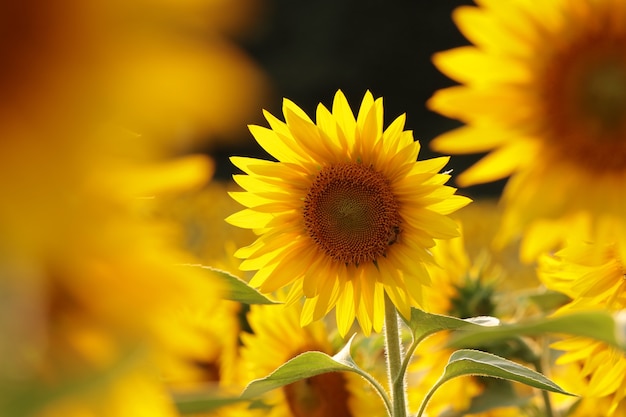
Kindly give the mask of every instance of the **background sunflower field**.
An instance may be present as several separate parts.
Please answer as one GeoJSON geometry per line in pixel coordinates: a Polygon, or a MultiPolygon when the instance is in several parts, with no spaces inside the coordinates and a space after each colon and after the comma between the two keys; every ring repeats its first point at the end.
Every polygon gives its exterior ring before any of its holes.
{"type": "Polygon", "coordinates": [[[626,417],[626,5],[620,0],[392,0],[321,0],[314,2],[275,0],[27,0],[0,4],[0,417],[162,417],[190,416],[354,417],[361,416],[418,417],[626,417]]]}

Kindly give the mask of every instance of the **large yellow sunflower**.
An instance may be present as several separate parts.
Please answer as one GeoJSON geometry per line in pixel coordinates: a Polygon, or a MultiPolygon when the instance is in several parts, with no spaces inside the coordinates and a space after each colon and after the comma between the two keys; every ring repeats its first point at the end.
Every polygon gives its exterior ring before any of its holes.
{"type": "Polygon", "coordinates": [[[306,296],[301,322],[305,325],[324,316],[335,306],[339,331],[345,335],[356,317],[365,333],[382,330],[384,295],[388,295],[403,316],[410,317],[410,306],[420,302],[422,288],[429,280],[424,264],[432,261],[428,248],[434,245],[434,238],[448,238],[458,235],[456,224],[447,215],[470,202],[467,198],[454,195],[455,189],[444,185],[450,176],[438,173],[449,159],[444,157],[416,162],[420,146],[409,131],[403,131],[405,116],[400,116],[383,132],[383,102],[366,92],[356,119],[340,90],[335,96],[331,112],[321,104],[317,107],[316,124],[290,100],[284,100],[283,111],[286,123],[265,112],[271,129],[251,125],[251,131],[261,146],[279,161],[275,162],[233,156],[232,162],[248,175],[234,175],[235,180],[246,192],[231,193],[233,197],[248,208],[231,216],[226,220],[240,227],[257,229],[261,235],[255,243],[238,251],[237,255],[246,259],[240,267],[245,270],[258,270],[250,283],[267,293],[293,283],[289,301],[306,296]]]}
{"type": "MultiPolygon", "coordinates": [[[[615,244],[597,244],[574,242],[552,256],[545,256],[540,259],[539,275],[547,287],[564,293],[571,297],[572,301],[558,310],[556,314],[574,311],[597,309],[613,312],[626,308],[625,285],[626,268],[624,262],[626,251],[615,244]]],[[[577,393],[583,397],[583,405],[590,402],[601,408],[593,411],[597,414],[574,414],[581,415],[620,416],[626,408],[626,359],[623,352],[604,343],[578,337],[567,337],[561,341],[554,343],[553,347],[565,352],[556,362],[560,364],[572,364],[580,366],[578,380],[567,382],[585,388],[577,393]]]]}
{"type": "MultiPolygon", "coordinates": [[[[301,328],[299,321],[301,306],[297,304],[284,308],[268,305],[253,305],[248,316],[249,324],[254,334],[242,333],[241,339],[243,344],[241,355],[242,376],[248,381],[267,376],[281,365],[299,354],[309,351],[318,351],[331,355],[337,353],[330,340],[330,330],[322,320],[301,328]]],[[[376,417],[387,415],[382,400],[365,380],[352,373],[333,372],[320,375],[296,382],[270,392],[263,397],[263,401],[271,408],[261,415],[272,417],[316,417],[329,416],[346,417],[367,415],[376,417]]],[[[369,372],[377,370],[364,369],[369,372]]]]}
{"type": "Polygon", "coordinates": [[[624,216],[624,197],[626,188],[626,3],[612,0],[553,0],[538,2],[527,0],[506,1],[477,0],[478,7],[460,7],[453,15],[458,27],[475,46],[462,47],[434,55],[434,61],[439,69],[462,85],[440,90],[427,102],[430,108],[444,115],[465,122],[465,126],[439,136],[431,143],[434,149],[448,153],[491,152],[457,179],[462,186],[491,181],[511,176],[502,196],[507,210],[503,226],[510,237],[524,231],[532,233],[526,238],[525,256],[531,258],[548,245],[560,243],[555,236],[546,239],[547,222],[574,217],[580,213],[589,213],[596,217],[606,215],[624,216]]]}

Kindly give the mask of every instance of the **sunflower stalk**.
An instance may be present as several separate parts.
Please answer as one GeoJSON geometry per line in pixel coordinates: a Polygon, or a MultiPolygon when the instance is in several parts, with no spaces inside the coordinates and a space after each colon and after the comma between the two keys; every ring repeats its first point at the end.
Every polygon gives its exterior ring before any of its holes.
{"type": "Polygon", "coordinates": [[[390,298],[385,293],[385,346],[389,384],[391,392],[392,410],[392,417],[407,417],[406,387],[405,380],[405,367],[403,367],[403,353],[401,340],[399,332],[399,320],[396,308],[390,298]]]}
{"type": "MultiPolygon", "coordinates": [[[[541,349],[542,354],[537,357],[535,361],[533,361],[533,365],[538,372],[544,374],[547,367],[544,367],[544,362],[549,362],[547,356],[549,353],[549,344],[546,338],[542,336],[541,341],[542,346],[541,349]]],[[[544,404],[545,413],[546,417],[554,417],[553,408],[549,393],[542,389],[541,393],[544,404]]]]}

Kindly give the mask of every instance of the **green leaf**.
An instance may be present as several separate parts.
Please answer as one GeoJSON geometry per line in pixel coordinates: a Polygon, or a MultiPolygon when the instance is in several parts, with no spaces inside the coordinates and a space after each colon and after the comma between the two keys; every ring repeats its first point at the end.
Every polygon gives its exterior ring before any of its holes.
{"type": "Polygon", "coordinates": [[[282,365],[266,377],[252,381],[247,386],[242,393],[241,396],[248,399],[252,399],[272,390],[288,385],[295,382],[322,374],[332,372],[353,372],[363,377],[374,387],[385,403],[388,410],[390,410],[390,403],[383,387],[370,375],[358,367],[355,363],[350,354],[350,348],[354,335],[340,352],[332,357],[322,352],[314,351],[305,352],[293,358],[282,365]]]}
{"type": "Polygon", "coordinates": [[[278,368],[267,377],[255,380],[249,383],[241,395],[247,398],[253,398],[261,395],[274,389],[279,388],[303,379],[330,372],[353,371],[352,367],[348,365],[340,363],[325,353],[314,351],[310,351],[301,354],[293,358],[278,368]]]}
{"type": "Polygon", "coordinates": [[[457,351],[452,354],[445,369],[443,374],[425,397],[417,415],[421,416],[426,407],[427,403],[438,388],[446,382],[454,378],[468,375],[494,377],[522,383],[537,388],[567,395],[574,395],[565,391],[556,384],[541,374],[535,371],[516,363],[492,354],[475,350],[463,349],[457,351]]]}
{"type": "Polygon", "coordinates": [[[461,349],[452,354],[445,369],[441,382],[442,383],[453,378],[465,375],[476,375],[500,378],[523,383],[530,386],[541,389],[562,394],[571,395],[543,375],[533,370],[509,360],[492,354],[480,351],[467,349],[461,349]]]}
{"type": "Polygon", "coordinates": [[[226,299],[247,304],[279,304],[281,303],[268,298],[252,287],[248,285],[245,281],[230,273],[216,268],[199,264],[185,264],[186,266],[197,267],[208,270],[221,279],[227,284],[228,292],[225,296],[226,299]]]}
{"type": "Polygon", "coordinates": [[[411,319],[408,321],[404,320],[411,330],[415,341],[419,341],[437,332],[445,330],[467,330],[480,329],[486,326],[492,326],[497,323],[497,319],[490,317],[479,317],[468,319],[461,319],[449,316],[428,313],[416,308],[411,308],[411,319]]]}
{"type": "Polygon", "coordinates": [[[466,347],[483,345],[487,340],[491,342],[495,340],[512,338],[550,333],[566,334],[591,338],[604,342],[612,346],[619,347],[618,343],[615,337],[615,322],[613,316],[607,312],[595,311],[577,312],[556,316],[531,320],[526,322],[490,327],[480,327],[472,328],[467,332],[454,335],[449,344],[453,347],[466,347]]]}
{"type": "Polygon", "coordinates": [[[210,389],[199,392],[187,393],[174,393],[173,396],[174,402],[177,409],[181,414],[193,414],[210,412],[219,408],[246,400],[240,396],[229,396],[216,390],[210,389]]]}
{"type": "Polygon", "coordinates": [[[314,351],[305,352],[293,358],[278,368],[267,377],[255,380],[249,383],[247,387],[243,390],[242,396],[248,398],[254,398],[274,389],[279,388],[297,381],[325,373],[334,372],[340,372],[344,371],[362,373],[362,372],[354,362],[350,355],[350,348],[354,335],[342,350],[333,357],[322,352],[314,351]]]}

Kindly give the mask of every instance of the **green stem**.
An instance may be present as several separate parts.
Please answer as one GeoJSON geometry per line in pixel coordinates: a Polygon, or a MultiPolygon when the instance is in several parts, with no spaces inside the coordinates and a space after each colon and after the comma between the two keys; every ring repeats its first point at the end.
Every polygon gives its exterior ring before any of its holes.
{"type": "MultiPolygon", "coordinates": [[[[536,359],[533,364],[537,372],[544,374],[544,368],[543,363],[546,358],[545,356],[548,351],[549,353],[549,347],[544,336],[541,340],[542,347],[541,352],[545,352],[541,356],[536,359]]],[[[542,398],[544,402],[545,410],[546,417],[554,417],[554,414],[550,397],[549,393],[545,390],[541,390],[542,398]]]]}
{"type": "MultiPolygon", "coordinates": [[[[527,352],[532,353],[525,358],[524,359],[532,364],[536,371],[545,375],[544,370],[544,361],[546,361],[546,354],[548,354],[550,350],[549,345],[545,337],[540,339],[541,347],[538,349],[529,343],[523,338],[520,337],[515,339],[526,348],[527,352]]],[[[554,417],[554,413],[549,393],[545,390],[541,390],[542,399],[543,399],[546,417],[554,417]]]]}
{"type": "Polygon", "coordinates": [[[403,370],[403,361],[402,346],[399,331],[399,323],[396,309],[390,298],[385,293],[385,342],[387,362],[387,368],[391,393],[392,409],[392,417],[407,417],[407,405],[405,393],[405,373],[403,370]]]}
{"type": "Polygon", "coordinates": [[[358,374],[368,381],[380,396],[385,406],[388,417],[392,417],[392,405],[387,393],[381,384],[374,378],[366,372],[360,371],[358,374]]]}
{"type": "Polygon", "coordinates": [[[422,416],[425,411],[427,405],[431,398],[442,383],[440,379],[428,392],[424,397],[421,404],[419,409],[416,415],[416,417],[422,417],[422,416]]]}
{"type": "Polygon", "coordinates": [[[415,340],[415,338],[409,346],[404,356],[400,371],[402,375],[406,375],[407,370],[412,356],[414,352],[418,346],[421,340],[415,340]]]}

